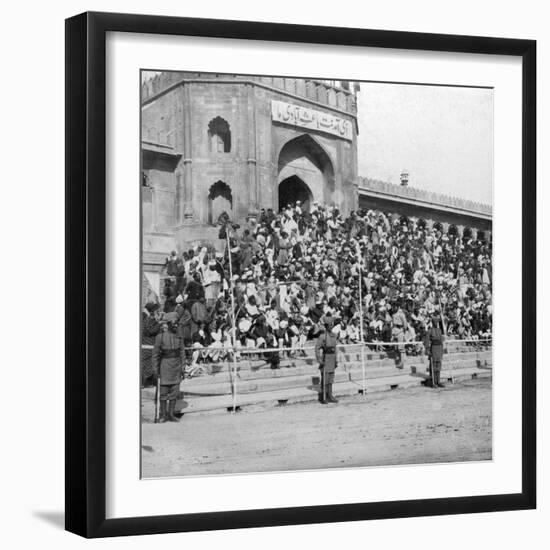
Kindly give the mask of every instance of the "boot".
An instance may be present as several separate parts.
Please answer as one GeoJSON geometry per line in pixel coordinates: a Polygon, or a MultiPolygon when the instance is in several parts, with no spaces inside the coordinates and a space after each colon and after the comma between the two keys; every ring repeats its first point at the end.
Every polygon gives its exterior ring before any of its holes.
{"type": "Polygon", "coordinates": [[[445,386],[444,384],[440,382],[440,371],[436,371],[435,374],[436,382],[435,386],[440,388],[444,388],[445,386]]]}
{"type": "Polygon", "coordinates": [[[338,403],[338,401],[334,396],[332,392],[332,384],[329,384],[327,389],[328,401],[328,402],[333,403],[338,403]]]}
{"type": "Polygon", "coordinates": [[[167,421],[174,422],[179,422],[179,419],[174,415],[175,410],[176,400],[170,400],[168,403],[168,410],[167,421]]]}
{"type": "Polygon", "coordinates": [[[160,408],[158,420],[158,423],[162,423],[166,422],[167,403],[165,400],[161,400],[163,401],[160,401],[160,408]]]}

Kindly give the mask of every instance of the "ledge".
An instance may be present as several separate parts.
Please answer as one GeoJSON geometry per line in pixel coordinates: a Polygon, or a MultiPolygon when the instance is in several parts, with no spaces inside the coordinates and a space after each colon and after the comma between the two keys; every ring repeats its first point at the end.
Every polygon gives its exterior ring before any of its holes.
{"type": "Polygon", "coordinates": [[[172,145],[142,140],[141,144],[142,146],[142,150],[146,150],[165,155],[177,157],[181,157],[182,153],[176,150],[172,145]]]}
{"type": "Polygon", "coordinates": [[[492,207],[487,204],[450,196],[412,187],[398,185],[369,178],[359,178],[359,194],[370,194],[396,200],[400,202],[407,202],[421,206],[454,211],[464,214],[471,215],[488,219],[492,219],[492,207]]]}

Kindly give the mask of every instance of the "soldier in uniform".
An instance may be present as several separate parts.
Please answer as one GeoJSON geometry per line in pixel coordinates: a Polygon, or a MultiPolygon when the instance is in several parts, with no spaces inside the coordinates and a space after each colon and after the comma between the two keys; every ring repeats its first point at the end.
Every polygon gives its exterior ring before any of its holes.
{"type": "Polygon", "coordinates": [[[175,407],[183,374],[184,360],[184,345],[177,328],[177,313],[169,313],[164,316],[162,324],[162,330],[156,337],[152,354],[152,363],[156,373],[160,376],[160,405],[159,422],[179,422],[175,414],[175,407]]]}
{"type": "Polygon", "coordinates": [[[331,332],[335,321],[330,315],[326,315],[322,320],[325,329],[319,336],[316,342],[315,348],[315,352],[321,374],[321,391],[319,395],[319,401],[323,404],[339,402],[334,396],[332,392],[335,370],[337,366],[336,353],[337,337],[331,332]]]}
{"type": "Polygon", "coordinates": [[[146,387],[151,385],[156,386],[156,377],[152,363],[152,348],[155,338],[162,328],[159,321],[159,312],[160,306],[158,303],[148,302],[145,306],[142,316],[142,338],[141,361],[142,387],[146,387]],[[143,345],[151,347],[144,348],[143,345]]]}
{"type": "Polygon", "coordinates": [[[432,317],[432,326],[427,330],[424,341],[425,349],[431,363],[430,376],[430,386],[434,388],[439,387],[441,388],[445,386],[440,381],[440,375],[442,364],[444,337],[441,327],[440,317],[437,314],[432,317]]]}

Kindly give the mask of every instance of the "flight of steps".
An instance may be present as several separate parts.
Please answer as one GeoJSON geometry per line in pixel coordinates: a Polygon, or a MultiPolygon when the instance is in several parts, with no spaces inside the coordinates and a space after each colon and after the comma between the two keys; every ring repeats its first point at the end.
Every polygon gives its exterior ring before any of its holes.
{"type": "MultiPolygon", "coordinates": [[[[307,357],[281,358],[280,369],[271,369],[268,363],[261,359],[243,359],[237,363],[236,389],[237,393],[236,406],[241,409],[257,406],[265,407],[318,400],[319,386],[319,369],[312,350],[307,350],[307,357]]],[[[221,362],[207,366],[212,373],[185,379],[182,384],[183,399],[178,401],[177,408],[186,413],[219,413],[233,409],[232,387],[234,366],[232,362],[221,362]]],[[[397,368],[394,360],[384,353],[365,351],[365,393],[390,390],[422,385],[429,376],[429,363],[426,356],[404,356],[403,367],[397,368]]],[[[474,350],[463,345],[448,343],[448,353],[444,356],[441,380],[446,383],[458,380],[492,375],[492,349],[474,350]]],[[[339,351],[333,393],[338,397],[361,394],[363,390],[363,369],[359,347],[351,351],[339,351]]],[[[147,408],[147,402],[151,405],[154,398],[154,389],[148,388],[143,391],[143,405],[147,408]]]]}

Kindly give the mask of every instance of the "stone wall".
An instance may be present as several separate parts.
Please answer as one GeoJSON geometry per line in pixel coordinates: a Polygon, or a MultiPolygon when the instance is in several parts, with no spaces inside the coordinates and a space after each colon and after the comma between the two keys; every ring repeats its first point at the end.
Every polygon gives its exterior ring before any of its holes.
{"type": "Polygon", "coordinates": [[[323,80],[284,77],[242,75],[217,73],[179,72],[167,71],[156,75],[142,83],[142,101],[146,102],[154,99],[185,81],[209,81],[216,80],[221,82],[234,81],[255,83],[256,85],[283,90],[288,94],[305,97],[311,102],[322,104],[356,115],[357,110],[356,97],[352,85],[351,90],[340,86],[333,85],[323,80]]]}
{"type": "Polygon", "coordinates": [[[454,227],[460,235],[467,229],[474,233],[483,232],[484,237],[491,238],[492,230],[492,209],[490,205],[432,192],[412,187],[397,185],[368,178],[360,178],[358,191],[359,197],[359,207],[367,209],[375,209],[409,217],[425,220],[430,225],[438,222],[445,232],[454,227]]]}
{"type": "Polygon", "coordinates": [[[148,188],[142,207],[145,252],[151,257],[169,252],[168,247],[182,250],[197,242],[212,239],[215,207],[212,203],[212,193],[218,188],[227,186],[230,200],[224,199],[233,220],[242,223],[259,214],[261,208],[279,209],[278,185],[286,176],[297,175],[310,189],[316,201],[339,205],[344,214],[356,207],[356,121],[353,115],[339,112],[336,116],[352,125],[353,136],[351,141],[322,131],[293,126],[272,120],[271,101],[276,100],[315,110],[322,114],[335,116],[335,107],[347,107],[348,91],[330,91],[325,85],[323,93],[309,82],[285,79],[259,83],[259,81],[187,80],[167,88],[166,92],[144,101],[142,111],[142,165],[148,188]],[[208,125],[218,117],[228,126],[230,133],[230,146],[228,151],[216,148],[208,125]],[[307,98],[288,96],[297,93],[308,94],[324,101],[314,104],[307,98]],[[173,235],[172,243],[167,241],[167,235],[173,235]]]}
{"type": "Polygon", "coordinates": [[[460,198],[413,187],[393,184],[391,183],[369,178],[360,178],[359,183],[360,188],[371,191],[388,195],[436,205],[443,207],[447,207],[470,212],[477,215],[492,217],[492,209],[491,205],[460,198]]]}

